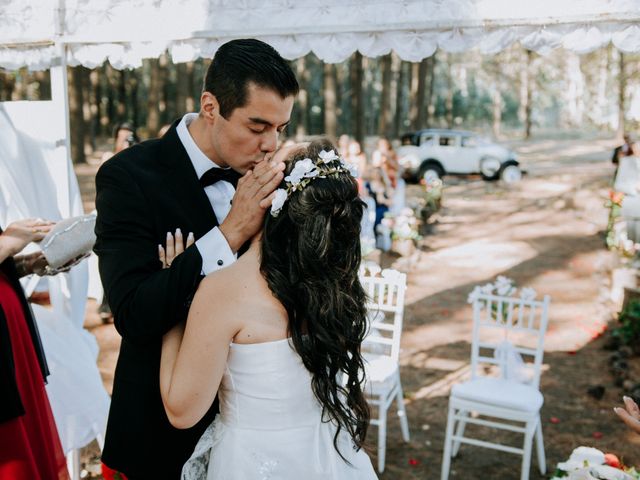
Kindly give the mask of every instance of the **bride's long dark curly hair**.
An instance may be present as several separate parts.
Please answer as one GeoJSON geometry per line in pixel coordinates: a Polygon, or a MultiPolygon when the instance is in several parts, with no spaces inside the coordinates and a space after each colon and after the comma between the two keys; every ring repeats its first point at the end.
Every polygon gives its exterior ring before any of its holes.
{"type": "MultiPolygon", "coordinates": [[[[261,271],[275,297],[284,305],[289,317],[288,329],[295,349],[312,375],[312,388],[323,409],[323,419],[328,417],[337,423],[338,428],[333,445],[341,456],[337,443],[339,432],[345,428],[358,448],[363,446],[370,418],[369,408],[363,393],[364,369],[360,348],[367,329],[366,320],[365,293],[359,281],[358,270],[361,260],[360,237],[360,224],[365,204],[359,199],[357,181],[348,173],[337,173],[323,178],[315,178],[302,190],[291,194],[276,218],[267,212],[262,240],[261,271]]],[[[337,150],[327,139],[320,139],[294,152],[287,162],[285,176],[291,172],[296,162],[305,158],[316,160],[322,150],[337,150]]]]}

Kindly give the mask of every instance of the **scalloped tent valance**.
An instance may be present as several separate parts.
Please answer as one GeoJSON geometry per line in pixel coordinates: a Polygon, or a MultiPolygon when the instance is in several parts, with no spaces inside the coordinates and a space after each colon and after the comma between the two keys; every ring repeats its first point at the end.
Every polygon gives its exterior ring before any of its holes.
{"type": "Polygon", "coordinates": [[[438,48],[451,53],[474,49],[487,54],[496,53],[515,42],[543,54],[560,47],[579,53],[587,53],[612,42],[619,49],[626,52],[640,52],[640,0],[457,0],[367,0],[4,0],[0,0],[0,67],[12,69],[26,66],[33,70],[44,69],[59,63],[60,47],[65,47],[67,64],[94,67],[107,60],[116,68],[133,68],[141,65],[142,59],[156,57],[167,49],[177,63],[213,55],[220,44],[234,38],[255,37],[270,43],[286,58],[295,59],[312,51],[322,60],[332,63],[343,61],[356,50],[372,58],[394,50],[403,60],[418,61],[434,53],[438,48]]]}

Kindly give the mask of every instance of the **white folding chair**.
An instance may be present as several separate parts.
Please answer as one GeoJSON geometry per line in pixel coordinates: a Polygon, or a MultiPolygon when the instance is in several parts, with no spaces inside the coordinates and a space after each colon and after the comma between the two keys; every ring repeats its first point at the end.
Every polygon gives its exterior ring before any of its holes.
{"type": "Polygon", "coordinates": [[[546,473],[546,464],[542,431],[539,412],[544,400],[539,388],[544,338],[548,321],[549,295],[541,301],[520,298],[478,294],[473,301],[473,335],[471,355],[472,379],[453,386],[450,397],[441,474],[441,480],[448,480],[451,458],[457,455],[461,443],[473,445],[522,455],[520,480],[528,480],[529,476],[532,443],[535,435],[537,456],[540,472],[546,473]],[[466,437],[464,428],[468,423],[525,434],[522,448],[466,437]],[[471,416],[472,411],[478,415],[471,416]]]}
{"type": "Polygon", "coordinates": [[[378,277],[379,267],[376,269],[362,270],[360,276],[361,283],[368,296],[367,306],[370,320],[369,332],[362,346],[365,363],[366,385],[365,390],[370,404],[377,406],[378,413],[377,418],[371,418],[371,424],[378,426],[378,472],[383,473],[385,465],[387,411],[395,399],[404,441],[409,442],[409,431],[400,377],[399,362],[400,339],[402,330],[406,284],[406,275],[394,270],[384,270],[378,277]]]}

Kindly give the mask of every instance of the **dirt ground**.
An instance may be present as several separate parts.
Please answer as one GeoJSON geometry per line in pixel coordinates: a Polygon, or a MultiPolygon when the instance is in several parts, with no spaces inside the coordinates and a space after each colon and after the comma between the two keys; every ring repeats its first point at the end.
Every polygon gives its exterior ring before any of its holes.
{"type": "MultiPolygon", "coordinates": [[[[545,399],[542,415],[548,475],[541,475],[532,459],[531,480],[548,478],[558,462],[565,460],[576,446],[587,445],[620,455],[628,465],[640,464],[640,438],[628,432],[611,409],[621,402],[622,389],[615,387],[608,366],[609,352],[603,350],[604,337],[598,335],[611,319],[617,304],[611,300],[610,272],[618,263],[617,257],[603,248],[607,213],[604,206],[613,169],[609,162],[612,140],[568,138],[511,143],[528,171],[523,180],[513,188],[475,178],[446,178],[443,208],[435,217],[416,254],[409,258],[385,255],[382,264],[408,272],[409,283],[402,341],[401,370],[412,440],[405,445],[394,413],[389,414],[386,469],[380,479],[439,479],[446,418],[448,392],[452,384],[468,377],[472,313],[465,299],[474,286],[492,281],[498,275],[510,276],[518,286],[532,286],[539,294],[552,296],[541,389],[545,399]],[[603,385],[606,389],[603,399],[597,401],[585,392],[592,385],[603,385]]],[[[520,463],[519,456],[463,445],[451,468],[451,477],[469,479],[519,479],[520,463]]],[[[103,325],[95,313],[95,302],[88,303],[86,327],[96,336],[100,345],[99,367],[106,387],[110,392],[120,340],[112,325],[103,325]]],[[[87,211],[93,209],[95,163],[76,168],[87,211]]],[[[88,478],[100,478],[95,444],[84,450],[83,461],[88,478]]],[[[519,446],[520,438],[486,432],[477,432],[519,446]]],[[[376,428],[370,430],[371,447],[375,451],[376,428]]],[[[409,195],[417,194],[419,187],[410,186],[409,195]]]]}

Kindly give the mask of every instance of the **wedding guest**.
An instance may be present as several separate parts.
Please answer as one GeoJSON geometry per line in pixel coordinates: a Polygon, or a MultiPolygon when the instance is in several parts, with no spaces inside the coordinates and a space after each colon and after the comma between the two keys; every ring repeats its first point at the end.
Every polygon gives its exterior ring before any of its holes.
{"type": "Polygon", "coordinates": [[[633,148],[636,143],[634,136],[630,132],[625,132],[623,136],[623,144],[615,148],[612,159],[612,164],[618,165],[622,157],[630,156],[634,155],[633,148]]]}
{"type": "Polygon", "coordinates": [[[384,215],[392,205],[393,191],[389,187],[384,178],[384,174],[381,167],[372,167],[369,171],[369,178],[366,186],[369,193],[374,200],[376,205],[376,216],[374,226],[374,228],[378,226],[384,217],[384,215]]]}
{"type": "Polygon", "coordinates": [[[349,163],[356,166],[359,172],[364,172],[367,168],[367,159],[365,154],[362,150],[360,143],[355,140],[349,142],[347,154],[344,158],[349,163]]]}
{"type": "Polygon", "coordinates": [[[350,138],[348,134],[344,134],[339,137],[338,142],[338,153],[345,159],[348,155],[348,151],[350,142],[350,138]]]}
{"type": "Polygon", "coordinates": [[[114,144],[112,152],[106,152],[102,157],[103,163],[114,155],[131,146],[140,142],[140,140],[136,132],[136,129],[131,122],[121,122],[114,127],[113,134],[113,140],[114,144]]]}
{"type": "Polygon", "coordinates": [[[0,383],[2,394],[0,398],[0,480],[55,480],[68,479],[65,457],[44,385],[49,373],[37,327],[19,281],[19,277],[33,273],[43,274],[47,263],[40,252],[26,256],[16,256],[28,243],[41,241],[50,230],[54,224],[48,221],[29,219],[10,223],[4,231],[0,227],[0,383]]]}
{"type": "Polygon", "coordinates": [[[399,170],[400,168],[397,155],[388,139],[384,138],[380,138],[378,141],[376,150],[372,153],[372,165],[375,167],[381,167],[389,181],[390,187],[396,189],[398,182],[399,170]]]}

